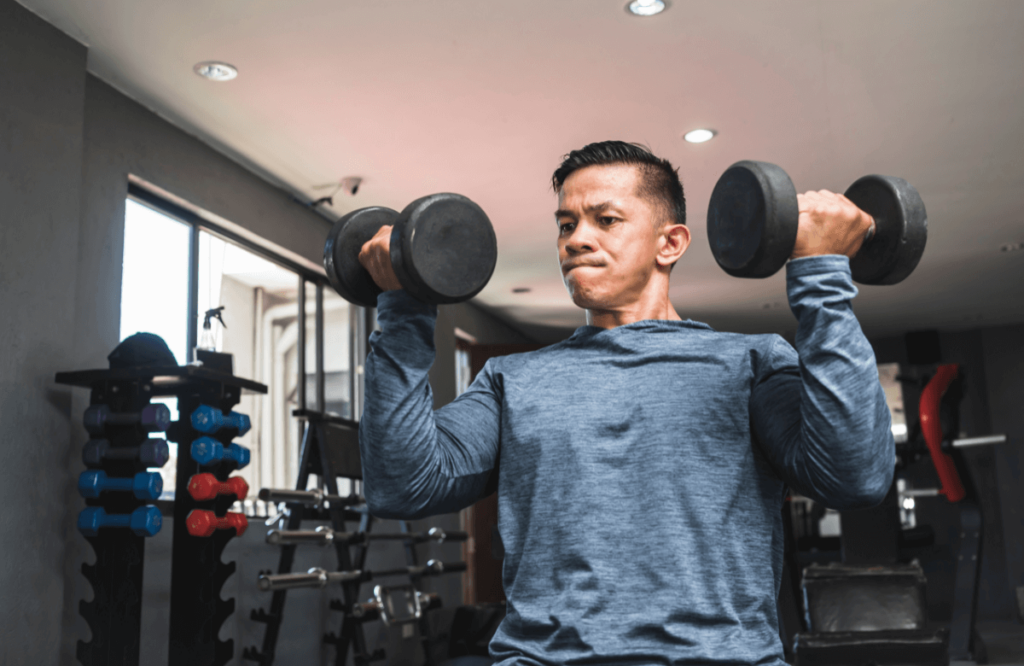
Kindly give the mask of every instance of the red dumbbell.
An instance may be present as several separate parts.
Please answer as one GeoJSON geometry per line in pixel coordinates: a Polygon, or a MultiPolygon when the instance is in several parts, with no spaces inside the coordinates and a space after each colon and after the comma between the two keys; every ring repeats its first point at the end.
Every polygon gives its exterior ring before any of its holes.
{"type": "Polygon", "coordinates": [[[199,537],[210,537],[217,529],[235,529],[238,536],[242,536],[247,529],[248,521],[245,515],[240,513],[230,512],[223,517],[217,517],[213,511],[195,509],[188,514],[186,523],[189,534],[199,537]]]}
{"type": "Polygon", "coordinates": [[[188,491],[195,501],[205,501],[213,499],[219,495],[235,495],[239,501],[245,499],[249,489],[247,482],[241,477],[231,477],[224,482],[220,482],[212,473],[201,473],[193,476],[190,480],[188,486],[188,491]]]}

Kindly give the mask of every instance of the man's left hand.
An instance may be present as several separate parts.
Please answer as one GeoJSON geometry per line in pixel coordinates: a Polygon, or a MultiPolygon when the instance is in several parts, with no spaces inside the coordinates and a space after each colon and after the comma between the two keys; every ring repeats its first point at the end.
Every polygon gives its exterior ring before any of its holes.
{"type": "Polygon", "coordinates": [[[816,192],[812,191],[797,195],[799,212],[797,236],[791,259],[811,256],[836,254],[852,257],[857,253],[874,224],[873,218],[859,208],[843,195],[824,190],[816,192]]]}

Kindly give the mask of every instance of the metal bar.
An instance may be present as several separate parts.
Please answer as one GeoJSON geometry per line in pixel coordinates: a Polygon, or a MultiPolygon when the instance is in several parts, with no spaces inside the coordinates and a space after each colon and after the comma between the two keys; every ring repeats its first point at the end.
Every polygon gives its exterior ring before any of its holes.
{"type": "Polygon", "coordinates": [[[941,494],[939,489],[935,488],[930,488],[928,489],[909,489],[899,492],[900,497],[933,497],[938,496],[941,494]]]}
{"type": "Polygon", "coordinates": [[[324,340],[323,285],[317,283],[316,290],[316,392],[316,409],[320,412],[326,412],[324,357],[324,340]]]}
{"type": "Polygon", "coordinates": [[[965,447],[983,445],[999,444],[1006,443],[1008,437],[1004,434],[999,434],[995,435],[983,436],[978,437],[957,439],[952,441],[953,447],[965,447]]]}
{"type": "MultiPolygon", "coordinates": [[[[297,343],[298,371],[297,397],[298,409],[307,409],[306,382],[306,365],[305,361],[306,355],[306,280],[299,275],[298,296],[298,339],[297,343]]],[[[303,426],[300,421],[300,433],[303,426]]]]}
{"type": "Polygon", "coordinates": [[[199,279],[199,227],[192,223],[191,227],[189,256],[188,313],[186,364],[195,361],[195,348],[198,343],[198,301],[199,279]]]}

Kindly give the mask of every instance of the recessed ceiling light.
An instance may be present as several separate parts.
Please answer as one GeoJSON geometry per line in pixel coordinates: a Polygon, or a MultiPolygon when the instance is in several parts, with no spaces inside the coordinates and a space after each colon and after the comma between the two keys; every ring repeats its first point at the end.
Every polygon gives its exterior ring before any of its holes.
{"type": "Polygon", "coordinates": [[[707,129],[697,129],[686,133],[683,137],[685,141],[692,143],[702,143],[710,140],[718,133],[713,130],[707,129]]]}
{"type": "Polygon", "coordinates": [[[226,81],[231,80],[237,77],[238,73],[237,69],[233,66],[227,63],[210,61],[198,63],[194,68],[195,73],[210,80],[217,81],[226,81]]]}
{"type": "Polygon", "coordinates": [[[638,16],[652,16],[663,12],[667,7],[667,2],[664,0],[632,0],[626,7],[627,11],[638,16]]]}

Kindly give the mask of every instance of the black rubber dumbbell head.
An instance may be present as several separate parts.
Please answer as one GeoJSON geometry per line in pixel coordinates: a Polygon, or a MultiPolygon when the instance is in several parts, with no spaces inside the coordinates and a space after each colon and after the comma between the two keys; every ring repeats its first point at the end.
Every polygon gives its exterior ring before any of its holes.
{"type": "Polygon", "coordinates": [[[792,253],[796,240],[799,214],[795,187],[783,169],[771,163],[752,161],[741,161],[734,164],[720,177],[713,191],[708,208],[707,221],[708,240],[714,257],[723,270],[736,277],[761,278],[771,276],[783,267],[792,253]]]}
{"type": "Polygon", "coordinates": [[[344,298],[350,302],[365,307],[376,307],[377,296],[382,292],[358,259],[362,246],[375,235],[382,226],[394,224],[399,215],[397,211],[383,207],[369,207],[354,211],[342,217],[336,222],[328,236],[324,251],[324,262],[326,273],[333,288],[344,298]]]}
{"type": "Polygon", "coordinates": [[[905,279],[917,266],[923,254],[927,238],[927,216],[923,202],[917,191],[903,179],[888,176],[870,175],[859,179],[844,193],[861,210],[871,214],[875,221],[875,231],[873,236],[865,242],[850,262],[853,279],[859,283],[871,285],[893,285],[905,279]]]}
{"type": "Polygon", "coordinates": [[[493,273],[497,258],[497,243],[492,224],[482,209],[466,197],[451,193],[440,193],[417,199],[402,211],[392,232],[390,247],[392,266],[403,287],[418,300],[433,304],[448,304],[466,301],[478,294],[486,285],[493,273]]]}

